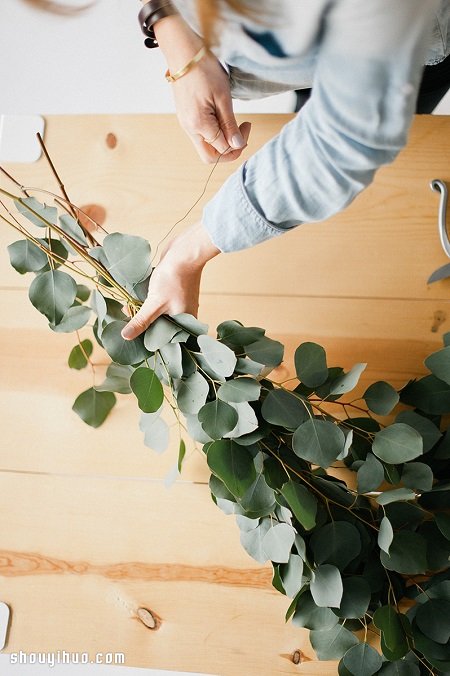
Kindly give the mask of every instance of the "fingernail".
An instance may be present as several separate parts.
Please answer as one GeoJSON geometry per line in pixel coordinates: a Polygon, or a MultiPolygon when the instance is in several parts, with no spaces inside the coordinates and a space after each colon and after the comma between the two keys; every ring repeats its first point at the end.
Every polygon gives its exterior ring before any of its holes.
{"type": "Polygon", "coordinates": [[[124,327],[121,333],[122,338],[126,340],[130,340],[133,338],[134,332],[133,327],[128,324],[128,325],[124,327]]]}
{"type": "Polygon", "coordinates": [[[245,142],[243,137],[241,133],[239,132],[234,135],[233,136],[231,140],[231,146],[236,149],[241,148],[245,145],[245,142]]]}

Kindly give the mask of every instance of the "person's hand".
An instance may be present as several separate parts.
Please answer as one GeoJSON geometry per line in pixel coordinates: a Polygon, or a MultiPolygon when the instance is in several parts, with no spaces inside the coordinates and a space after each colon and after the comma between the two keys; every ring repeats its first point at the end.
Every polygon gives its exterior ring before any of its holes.
{"type": "Polygon", "coordinates": [[[215,247],[203,225],[199,223],[189,228],[183,233],[169,243],[162,255],[159,263],[151,274],[148,295],[139,311],[128,323],[122,332],[123,339],[133,339],[146,330],[150,324],[163,314],[173,315],[185,312],[197,316],[201,275],[203,268],[207,261],[219,254],[220,250],[215,247]]]}
{"type": "MultiPolygon", "coordinates": [[[[181,126],[187,133],[194,144],[201,159],[207,163],[214,163],[223,154],[221,161],[231,161],[238,158],[247,144],[251,126],[247,121],[238,126],[233,110],[228,75],[217,59],[210,51],[183,76],[172,84],[178,118],[181,126]]],[[[202,46],[202,39],[178,16],[169,16],[156,23],[155,32],[160,46],[166,57],[170,72],[175,72],[186,64],[202,46]]]]}

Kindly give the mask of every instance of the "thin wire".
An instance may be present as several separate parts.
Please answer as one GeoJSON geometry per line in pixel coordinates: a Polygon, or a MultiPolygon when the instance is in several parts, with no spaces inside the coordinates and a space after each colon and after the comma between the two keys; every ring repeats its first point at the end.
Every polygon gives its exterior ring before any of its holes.
{"type": "Polygon", "coordinates": [[[160,246],[181,222],[184,221],[191,212],[198,204],[205,194],[209,183],[212,176],[221,158],[229,149],[220,154],[217,159],[208,176],[201,194],[194,203],[188,210],[183,217],[178,220],[169,230],[163,238],[158,242],[154,255],[151,260],[152,265],[155,259],[158,252],[160,246]]]}

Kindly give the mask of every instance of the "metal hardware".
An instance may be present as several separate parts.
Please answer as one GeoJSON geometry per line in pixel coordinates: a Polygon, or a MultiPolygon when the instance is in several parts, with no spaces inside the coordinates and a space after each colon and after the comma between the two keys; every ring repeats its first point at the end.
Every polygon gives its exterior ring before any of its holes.
{"type": "Polygon", "coordinates": [[[448,200],[448,192],[447,185],[442,181],[438,179],[433,179],[430,184],[430,188],[434,191],[440,193],[440,198],[438,220],[438,225],[440,240],[443,248],[447,256],[450,257],[450,242],[447,231],[446,220],[446,216],[448,200]]]}

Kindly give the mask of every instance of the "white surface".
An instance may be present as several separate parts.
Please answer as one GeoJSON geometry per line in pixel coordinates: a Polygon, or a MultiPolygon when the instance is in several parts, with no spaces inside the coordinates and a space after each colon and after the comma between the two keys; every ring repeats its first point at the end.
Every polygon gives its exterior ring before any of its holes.
{"type": "Polygon", "coordinates": [[[44,118],[38,115],[0,115],[0,162],[34,162],[38,160],[42,153],[36,134],[39,132],[43,138],[44,134],[45,124],[44,118]]]}
{"type": "Polygon", "coordinates": [[[4,602],[0,602],[0,650],[2,650],[5,644],[8,631],[9,622],[10,614],[9,608],[4,602]]]}
{"type": "MultiPolygon", "coordinates": [[[[160,49],[145,49],[137,17],[141,5],[138,0],[97,0],[92,8],[73,16],[56,15],[32,7],[23,0],[0,0],[0,78],[1,84],[0,113],[33,114],[174,112],[171,87],[164,79],[166,65],[160,49]]],[[[288,93],[257,102],[236,102],[235,111],[250,112],[288,112],[293,109],[294,95],[288,93]]],[[[70,0],[73,5],[85,4],[89,0],[70,0]]]]}
{"type": "Polygon", "coordinates": [[[42,664],[11,664],[9,654],[0,655],[0,672],[2,676],[187,676],[214,676],[190,672],[178,672],[163,670],[159,670],[121,666],[64,664],[51,666],[42,664]]]}

